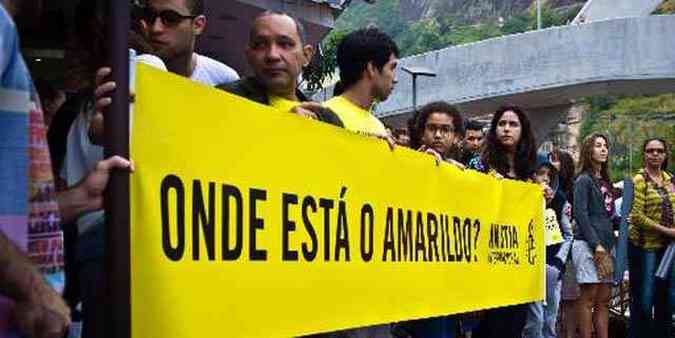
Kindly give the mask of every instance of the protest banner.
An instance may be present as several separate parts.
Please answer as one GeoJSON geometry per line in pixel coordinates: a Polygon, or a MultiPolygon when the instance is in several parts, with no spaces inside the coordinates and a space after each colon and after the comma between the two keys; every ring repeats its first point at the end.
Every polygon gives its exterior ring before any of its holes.
{"type": "Polygon", "coordinates": [[[390,150],[386,142],[271,108],[139,64],[132,129],[131,156],[137,167],[131,178],[131,312],[133,337],[208,337],[218,334],[230,337],[288,337],[405,320],[445,315],[540,300],[544,293],[543,197],[539,185],[503,180],[446,164],[437,165],[431,156],[400,147],[390,150]]]}

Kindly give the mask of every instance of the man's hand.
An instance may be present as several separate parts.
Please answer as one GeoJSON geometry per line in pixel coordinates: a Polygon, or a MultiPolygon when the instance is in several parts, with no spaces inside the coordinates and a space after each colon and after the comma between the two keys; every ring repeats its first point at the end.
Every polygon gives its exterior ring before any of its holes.
{"type": "Polygon", "coordinates": [[[430,155],[434,157],[437,166],[439,166],[442,161],[443,163],[443,159],[441,155],[436,151],[432,148],[425,146],[427,145],[423,145],[417,150],[419,151],[430,155]]]}
{"type": "Polygon", "coordinates": [[[44,291],[34,297],[29,301],[15,303],[14,314],[14,320],[19,330],[28,337],[35,338],[60,338],[64,336],[70,324],[70,310],[60,296],[54,290],[45,285],[44,291]]]}
{"type": "Polygon", "coordinates": [[[107,67],[103,67],[96,72],[95,83],[96,88],[94,92],[95,100],[95,112],[93,117],[91,117],[89,128],[89,136],[92,143],[99,145],[103,143],[104,131],[104,125],[103,110],[109,106],[112,103],[111,92],[116,89],[116,83],[112,81],[104,82],[107,77],[111,74],[111,68],[107,67]]]}
{"type": "Polygon", "coordinates": [[[26,336],[43,338],[50,337],[61,338],[70,324],[70,312],[60,295],[51,288],[45,281],[42,275],[24,254],[0,231],[0,294],[7,296],[14,301],[15,306],[12,310],[13,320],[19,330],[26,336]]]}
{"type": "Polygon", "coordinates": [[[91,172],[78,184],[85,194],[87,199],[91,201],[93,209],[96,210],[103,208],[103,193],[109,181],[111,171],[114,169],[125,169],[131,171],[135,170],[132,162],[119,156],[113,156],[109,158],[98,162],[95,169],[91,172]]]}
{"type": "Polygon", "coordinates": [[[302,116],[315,120],[318,120],[318,114],[319,110],[323,108],[322,105],[316,102],[304,102],[294,107],[291,112],[296,114],[302,116]]]}
{"type": "Polygon", "coordinates": [[[554,193],[550,186],[546,184],[542,184],[544,195],[546,202],[546,203],[550,203],[550,202],[554,197],[554,193]]]}
{"type": "Polygon", "coordinates": [[[95,109],[97,114],[101,114],[104,109],[112,103],[112,98],[111,100],[110,94],[116,87],[116,83],[112,81],[104,82],[107,77],[111,74],[112,70],[108,67],[104,67],[99,69],[96,73],[95,80],[95,86],[96,86],[94,94],[95,96],[95,109]]]}
{"type": "Polygon", "coordinates": [[[99,210],[103,207],[103,193],[108,183],[112,169],[122,169],[134,172],[134,163],[119,156],[114,156],[98,162],[95,169],[80,181],[75,187],[57,194],[57,200],[61,214],[63,223],[68,223],[83,213],[92,211],[99,210]]]}
{"type": "Polygon", "coordinates": [[[382,135],[377,137],[379,138],[386,141],[391,151],[393,151],[395,148],[397,144],[396,140],[391,133],[387,133],[386,135],[382,135]]]}
{"type": "Polygon", "coordinates": [[[467,167],[463,164],[453,159],[450,159],[446,161],[461,170],[465,170],[466,168],[467,167]]]}

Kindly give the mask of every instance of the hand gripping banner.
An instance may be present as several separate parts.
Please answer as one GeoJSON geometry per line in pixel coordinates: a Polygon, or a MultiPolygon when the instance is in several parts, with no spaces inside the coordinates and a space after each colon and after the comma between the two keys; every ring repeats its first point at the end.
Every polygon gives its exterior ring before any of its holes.
{"type": "Polygon", "coordinates": [[[541,300],[544,292],[543,199],[540,186],[498,179],[469,170],[463,171],[445,163],[437,166],[431,156],[400,147],[391,151],[384,140],[369,138],[330,125],[275,110],[139,64],[130,155],[137,165],[131,179],[131,296],[132,334],[135,338],[164,337],[286,337],[458,313],[541,300]]]}

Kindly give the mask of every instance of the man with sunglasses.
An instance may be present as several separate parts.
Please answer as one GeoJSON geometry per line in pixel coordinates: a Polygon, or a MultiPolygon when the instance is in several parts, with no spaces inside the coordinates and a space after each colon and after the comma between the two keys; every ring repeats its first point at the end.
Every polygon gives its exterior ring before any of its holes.
{"type": "Polygon", "coordinates": [[[214,85],[236,81],[239,77],[236,71],[224,64],[211,58],[195,53],[195,43],[198,36],[202,34],[206,26],[203,0],[148,0],[146,6],[140,10],[139,14],[143,28],[151,44],[155,49],[156,54],[164,61],[168,70],[177,74],[208,85],[214,85]]]}
{"type": "Polygon", "coordinates": [[[297,89],[299,77],[303,68],[307,66],[314,53],[313,47],[306,43],[304,28],[298,20],[288,14],[277,12],[268,11],[259,15],[254,22],[249,37],[249,42],[245,51],[248,62],[255,75],[229,84],[218,85],[220,89],[275,108],[342,127],[342,121],[330,110],[315,102],[309,102],[305,96],[297,89]]]}

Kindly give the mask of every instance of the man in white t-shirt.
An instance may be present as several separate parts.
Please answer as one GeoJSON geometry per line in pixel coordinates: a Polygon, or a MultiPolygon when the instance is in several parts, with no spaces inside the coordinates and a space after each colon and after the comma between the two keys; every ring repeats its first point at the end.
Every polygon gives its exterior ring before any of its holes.
{"type": "Polygon", "coordinates": [[[239,79],[238,74],[231,68],[220,62],[194,52],[196,37],[202,34],[206,26],[203,0],[148,0],[146,6],[142,12],[141,21],[149,39],[157,54],[165,63],[169,71],[208,85],[213,85],[231,82],[239,79]]]}

